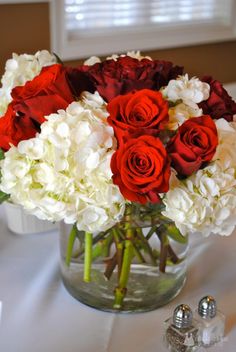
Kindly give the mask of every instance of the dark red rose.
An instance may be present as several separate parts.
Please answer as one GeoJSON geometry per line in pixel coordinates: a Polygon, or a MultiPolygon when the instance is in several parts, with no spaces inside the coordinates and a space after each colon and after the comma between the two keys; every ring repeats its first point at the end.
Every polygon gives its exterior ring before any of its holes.
{"type": "Polygon", "coordinates": [[[207,82],[210,86],[210,95],[208,100],[202,102],[198,105],[203,109],[203,113],[210,115],[214,119],[218,119],[223,118],[229,121],[233,121],[233,115],[236,114],[236,104],[223,87],[221,83],[209,76],[202,77],[202,81],[207,82]]]}
{"type": "Polygon", "coordinates": [[[168,121],[168,105],[167,101],[163,99],[162,94],[159,92],[146,89],[118,96],[115,98],[108,104],[107,109],[110,115],[108,121],[115,131],[115,135],[119,141],[120,136],[127,132],[137,132],[144,131],[147,129],[158,130],[163,128],[164,123],[168,121]]]}
{"type": "Polygon", "coordinates": [[[160,201],[158,193],[167,192],[169,188],[170,168],[170,164],[165,147],[159,139],[148,135],[144,135],[137,138],[131,138],[125,143],[123,143],[113,155],[111,162],[111,169],[113,173],[113,180],[114,184],[118,185],[121,192],[126,199],[131,201],[138,202],[142,204],[149,202],[155,203],[160,201]]]}
{"type": "Polygon", "coordinates": [[[206,115],[204,116],[192,118],[185,122],[180,126],[176,135],[172,138],[167,147],[167,150],[171,158],[172,165],[179,174],[181,176],[188,176],[195,172],[213,158],[218,144],[218,139],[216,126],[211,117],[206,115]]]}
{"type": "Polygon", "coordinates": [[[29,139],[35,136],[36,132],[36,128],[32,120],[27,117],[23,118],[20,116],[16,116],[13,110],[12,103],[8,107],[7,111],[4,116],[0,120],[0,148],[6,151],[10,149],[11,144],[16,146],[21,140],[29,139]]]}
{"type": "Polygon", "coordinates": [[[173,66],[172,62],[165,61],[144,59],[140,60],[126,56],[124,57],[120,57],[116,60],[107,60],[101,63],[97,63],[91,66],[85,65],[78,68],[78,70],[85,73],[87,77],[91,81],[93,88],[90,87],[92,91],[97,90],[102,97],[108,102],[115,97],[119,95],[123,95],[135,90],[147,89],[158,90],[163,86],[168,84],[169,80],[176,78],[179,75],[183,73],[183,67],[173,66]]]}
{"type": "Polygon", "coordinates": [[[72,87],[73,93],[78,99],[82,92],[87,91],[94,94],[95,90],[96,90],[91,78],[87,73],[82,71],[75,68],[68,67],[67,66],[66,71],[67,76],[71,89],[72,87]]]}
{"type": "Polygon", "coordinates": [[[40,131],[40,126],[45,120],[45,116],[56,112],[60,109],[66,109],[67,107],[74,99],[73,95],[67,81],[66,72],[62,65],[56,64],[51,66],[43,68],[40,74],[31,81],[26,82],[25,86],[20,86],[13,89],[12,94],[13,101],[11,103],[5,115],[0,120],[0,134],[1,138],[0,143],[0,147],[7,151],[10,147],[10,143],[16,145],[22,140],[25,140],[34,137],[36,133],[40,131]]]}

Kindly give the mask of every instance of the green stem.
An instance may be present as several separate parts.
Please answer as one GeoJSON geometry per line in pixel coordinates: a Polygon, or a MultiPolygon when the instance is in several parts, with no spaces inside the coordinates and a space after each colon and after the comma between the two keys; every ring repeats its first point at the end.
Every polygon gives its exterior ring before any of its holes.
{"type": "Polygon", "coordinates": [[[65,262],[68,267],[70,266],[71,260],[73,249],[74,244],[77,234],[77,229],[76,224],[74,224],[69,235],[66,251],[66,253],[65,262]]]}
{"type": "Polygon", "coordinates": [[[105,237],[110,231],[112,229],[107,229],[109,230],[100,233],[94,237],[93,243],[95,244],[105,237]]]}
{"type": "Polygon", "coordinates": [[[149,255],[152,263],[156,266],[157,264],[155,256],[153,255],[153,251],[148,241],[144,235],[143,234],[142,230],[140,229],[136,229],[138,236],[142,242],[144,246],[144,247],[149,255]]]}
{"type": "Polygon", "coordinates": [[[170,244],[168,246],[168,252],[170,259],[173,264],[175,264],[179,263],[180,260],[174,251],[170,244]]]}
{"type": "Polygon", "coordinates": [[[92,234],[88,232],[85,232],[85,246],[84,265],[84,281],[86,282],[90,282],[91,280],[91,273],[92,255],[92,249],[93,241],[92,234]]]}
{"type": "Polygon", "coordinates": [[[98,257],[102,256],[103,248],[103,240],[100,240],[94,247],[93,245],[92,256],[92,260],[96,260],[98,257]]]}
{"type": "MultiPolygon", "coordinates": [[[[145,263],[146,261],[139,248],[137,244],[134,243],[134,238],[133,240],[133,244],[135,256],[136,256],[140,264],[141,263],[145,263]]],[[[122,240],[125,240],[125,234],[122,233],[122,230],[117,229],[116,231],[117,231],[122,240]]]]}
{"type": "Polygon", "coordinates": [[[149,231],[147,235],[146,234],[146,239],[149,240],[155,232],[156,232],[157,228],[156,226],[153,226],[149,231]]]}
{"type": "Polygon", "coordinates": [[[169,242],[167,235],[163,233],[157,233],[158,236],[160,240],[161,244],[160,251],[159,268],[160,272],[165,273],[166,266],[168,254],[168,250],[169,242]]]}
{"type": "MultiPolygon", "coordinates": [[[[123,303],[124,298],[127,291],[127,286],[133,255],[133,245],[131,239],[132,238],[128,236],[129,239],[125,240],[125,246],[123,258],[121,271],[119,280],[119,284],[117,288],[116,286],[115,293],[115,295],[114,308],[119,309],[120,309],[123,303]]],[[[129,230],[129,235],[131,235],[132,229],[130,232],[129,230]]]]}
{"type": "MultiPolygon", "coordinates": [[[[105,236],[109,233],[110,229],[104,232],[102,232],[95,236],[93,240],[93,244],[95,244],[102,240],[105,236]]],[[[74,254],[74,258],[77,258],[84,254],[85,249],[86,248],[82,247],[74,254]]]]}
{"type": "Polygon", "coordinates": [[[110,255],[110,250],[113,240],[113,235],[111,232],[103,241],[103,245],[102,256],[105,257],[109,257],[110,255]]]}
{"type": "Polygon", "coordinates": [[[146,261],[140,250],[137,245],[133,243],[134,253],[137,258],[140,264],[141,263],[146,263],[146,261]]]}
{"type": "Polygon", "coordinates": [[[121,238],[120,240],[119,231],[117,229],[113,228],[112,231],[114,238],[116,249],[117,262],[118,270],[118,277],[120,277],[121,270],[122,264],[123,253],[124,243],[122,240],[121,238]]]}

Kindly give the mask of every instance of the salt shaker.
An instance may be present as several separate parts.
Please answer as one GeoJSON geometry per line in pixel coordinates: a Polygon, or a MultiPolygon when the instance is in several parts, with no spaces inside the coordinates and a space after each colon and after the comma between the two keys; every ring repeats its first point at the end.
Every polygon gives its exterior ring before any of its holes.
{"type": "Polygon", "coordinates": [[[221,312],[217,310],[217,306],[216,301],[212,296],[206,296],[201,299],[199,303],[197,312],[195,314],[195,318],[199,321],[200,325],[200,333],[199,335],[202,347],[208,347],[216,343],[221,341],[224,336],[225,320],[225,316],[221,312]]]}
{"type": "Polygon", "coordinates": [[[182,304],[177,306],[174,312],[173,317],[169,318],[165,323],[166,327],[165,338],[165,342],[169,350],[173,352],[186,352],[195,351],[198,349],[199,333],[198,324],[193,318],[193,314],[191,309],[187,304],[182,304]]]}

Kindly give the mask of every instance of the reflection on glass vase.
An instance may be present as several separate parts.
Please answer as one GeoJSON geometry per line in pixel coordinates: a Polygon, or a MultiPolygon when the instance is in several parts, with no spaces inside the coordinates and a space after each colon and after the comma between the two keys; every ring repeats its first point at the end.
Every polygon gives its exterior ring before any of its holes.
{"type": "Polygon", "coordinates": [[[61,267],[63,282],[70,293],[78,300],[90,306],[107,311],[116,311],[133,312],[153,310],[167,303],[179,293],[184,284],[186,276],[186,258],[188,247],[188,239],[182,235],[171,221],[161,215],[160,209],[155,205],[141,206],[133,203],[127,206],[123,220],[107,231],[94,234],[78,231],[76,227],[62,223],[60,227],[61,261],[61,267]]]}

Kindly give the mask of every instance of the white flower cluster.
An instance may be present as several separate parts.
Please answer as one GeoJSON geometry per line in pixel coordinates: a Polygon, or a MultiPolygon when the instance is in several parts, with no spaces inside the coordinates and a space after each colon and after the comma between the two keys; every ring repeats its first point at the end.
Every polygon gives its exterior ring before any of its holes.
{"type": "MultiPolygon", "coordinates": [[[[118,61],[116,60],[120,57],[130,56],[128,57],[134,58],[139,60],[146,59],[152,60],[152,58],[148,56],[144,56],[139,52],[141,51],[130,51],[125,54],[117,55],[119,54],[113,54],[113,55],[106,58],[106,60],[113,60],[118,61]]],[[[93,65],[96,63],[101,63],[102,61],[99,57],[95,56],[92,56],[84,62],[84,65],[92,66],[93,65]]]]}
{"type": "Polygon", "coordinates": [[[162,214],[174,221],[176,225],[183,234],[196,232],[200,232],[206,237],[211,233],[223,235],[230,235],[236,225],[236,122],[229,123],[222,119],[216,122],[219,138],[219,144],[215,155],[212,162],[205,168],[198,171],[187,179],[183,181],[177,179],[173,173],[170,189],[164,197],[163,201],[166,207],[162,214]]]}
{"type": "Polygon", "coordinates": [[[116,143],[113,134],[113,129],[106,123],[107,113],[105,103],[98,93],[92,94],[84,92],[80,101],[71,103],[66,110],[59,110],[57,114],[51,114],[48,119],[41,127],[41,133],[35,138],[20,142],[17,148],[13,147],[6,153],[1,165],[2,169],[2,177],[1,190],[11,195],[12,202],[23,205],[26,210],[42,219],[54,221],[63,220],[67,223],[76,223],[79,230],[91,232],[102,231],[111,227],[120,219],[124,212],[125,202],[117,186],[113,184],[110,163],[111,157],[116,147],[116,143]]]}
{"type": "Polygon", "coordinates": [[[215,154],[213,160],[217,160],[224,168],[231,167],[235,168],[236,171],[236,119],[235,117],[235,121],[229,123],[225,119],[220,119],[215,121],[217,127],[218,137],[218,143],[219,143],[215,154]]]}
{"type": "Polygon", "coordinates": [[[197,104],[203,101],[208,99],[210,91],[210,87],[206,82],[201,82],[198,78],[194,77],[189,80],[188,74],[186,74],[178,77],[176,80],[171,80],[166,87],[162,89],[162,93],[164,97],[168,100],[177,104],[169,109],[169,121],[168,128],[172,130],[176,130],[180,125],[188,119],[192,117],[202,116],[202,109],[199,108],[197,104]],[[180,103],[177,102],[180,101],[180,103]]]}
{"type": "Polygon", "coordinates": [[[195,117],[202,116],[202,109],[198,108],[194,108],[190,106],[183,103],[180,103],[176,105],[170,108],[169,108],[168,112],[169,116],[169,120],[167,125],[167,129],[172,130],[176,130],[187,120],[192,117],[195,117]]]}
{"type": "Polygon", "coordinates": [[[56,57],[45,50],[39,51],[34,55],[23,54],[21,55],[13,54],[11,59],[7,60],[5,67],[5,72],[1,80],[2,86],[0,89],[0,116],[4,115],[7,109],[8,104],[12,101],[11,92],[14,87],[25,85],[26,81],[31,80],[40,73],[42,67],[51,65],[56,63],[56,57]]]}
{"type": "Polygon", "coordinates": [[[183,103],[193,108],[198,108],[197,104],[209,98],[210,88],[209,84],[201,81],[195,77],[189,79],[188,74],[184,74],[186,75],[180,76],[175,80],[170,80],[168,84],[162,91],[164,95],[168,100],[173,101],[182,100],[183,103]]]}

